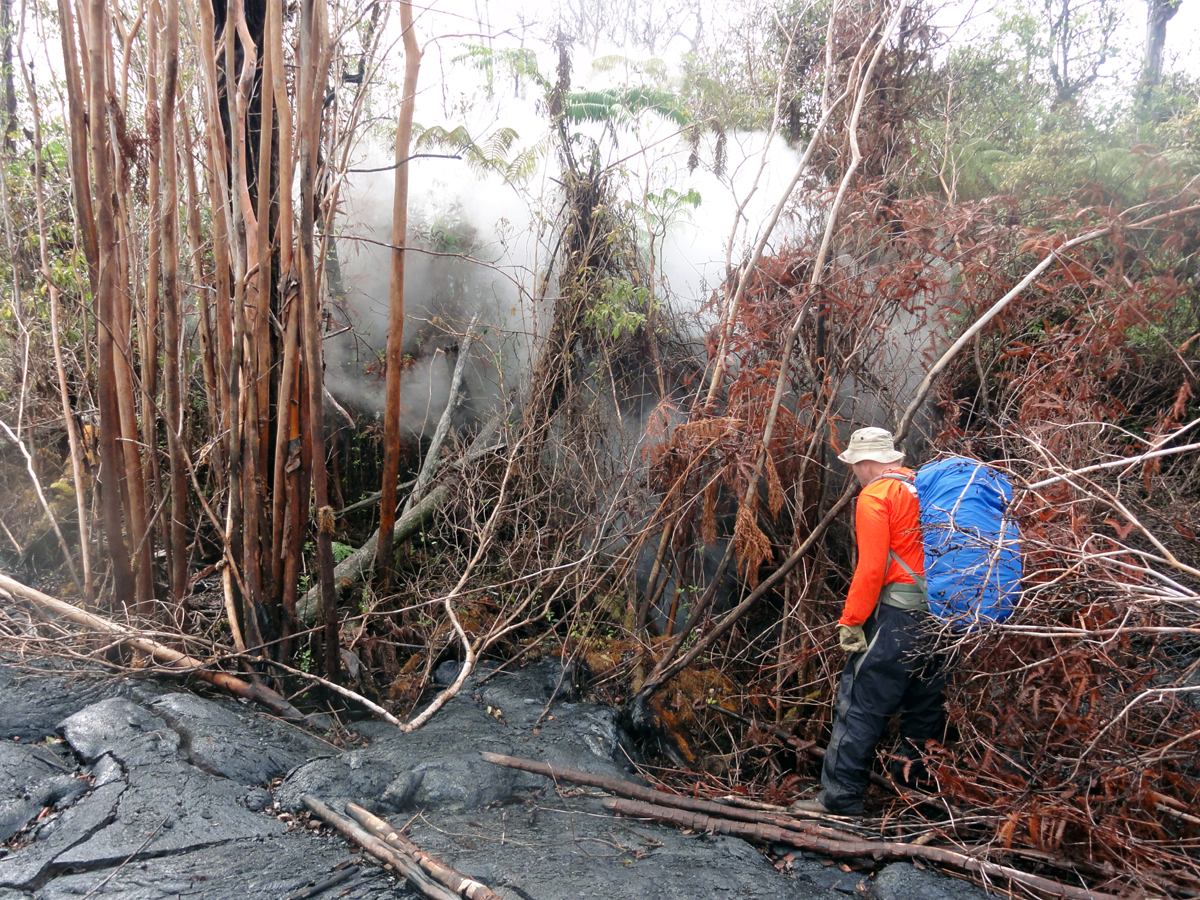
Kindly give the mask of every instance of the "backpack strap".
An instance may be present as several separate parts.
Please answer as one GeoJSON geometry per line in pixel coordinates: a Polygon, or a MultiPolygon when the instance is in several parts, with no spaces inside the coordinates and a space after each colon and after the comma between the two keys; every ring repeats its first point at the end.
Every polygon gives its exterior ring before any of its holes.
{"type": "Polygon", "coordinates": [[[872,480],[886,479],[899,481],[908,485],[915,487],[915,474],[907,474],[900,472],[890,471],[892,472],[886,472],[878,476],[872,480]]]}
{"type": "Polygon", "coordinates": [[[927,599],[927,587],[926,580],[923,576],[917,575],[911,567],[902,559],[889,549],[888,556],[888,561],[894,561],[900,565],[909,576],[913,578],[914,584],[910,585],[891,583],[888,587],[903,588],[916,588],[920,593],[923,601],[927,599]]]}
{"type": "MultiPolygon", "coordinates": [[[[889,549],[888,556],[889,563],[894,560],[913,580],[914,584],[894,583],[885,584],[879,601],[893,607],[908,611],[918,610],[925,611],[929,610],[927,584],[925,578],[916,574],[912,568],[902,559],[889,549]]],[[[911,487],[915,485],[915,475],[898,472],[886,472],[876,478],[899,481],[911,487]]]]}

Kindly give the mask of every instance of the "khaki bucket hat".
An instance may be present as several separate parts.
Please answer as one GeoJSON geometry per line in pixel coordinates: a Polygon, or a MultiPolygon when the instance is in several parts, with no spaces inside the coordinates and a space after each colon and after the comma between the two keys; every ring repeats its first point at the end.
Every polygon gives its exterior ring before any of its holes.
{"type": "Polygon", "coordinates": [[[891,463],[902,460],[904,453],[895,449],[892,433],[880,427],[866,427],[852,432],[846,450],[838,456],[839,460],[848,465],[853,465],[861,461],[870,460],[882,463],[891,463]]]}

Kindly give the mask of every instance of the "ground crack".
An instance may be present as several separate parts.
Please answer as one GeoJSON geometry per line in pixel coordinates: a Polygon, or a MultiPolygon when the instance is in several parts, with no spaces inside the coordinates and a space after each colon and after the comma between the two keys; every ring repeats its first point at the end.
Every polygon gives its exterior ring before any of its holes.
{"type": "Polygon", "coordinates": [[[194,754],[192,746],[192,734],[174,715],[167,711],[155,708],[147,708],[149,712],[159,718],[176,733],[179,739],[179,746],[178,753],[185,761],[202,772],[215,777],[227,778],[222,772],[205,763],[194,754]]]}
{"type": "Polygon", "coordinates": [[[35,891],[52,879],[71,874],[86,874],[129,865],[186,854],[230,843],[232,839],[221,839],[208,842],[192,844],[185,848],[143,851],[121,857],[99,859],[84,863],[59,864],[49,863],[39,874],[37,883],[32,886],[35,891]]]}
{"type": "MultiPolygon", "coordinates": [[[[29,889],[36,891],[54,878],[62,867],[55,866],[54,859],[90,840],[115,822],[118,816],[119,802],[127,787],[123,786],[113,799],[112,807],[109,813],[91,827],[82,832],[79,837],[66,846],[54,853],[33,877],[18,885],[14,884],[10,886],[20,889],[29,889]]],[[[85,802],[85,798],[81,802],[85,802]]]]}

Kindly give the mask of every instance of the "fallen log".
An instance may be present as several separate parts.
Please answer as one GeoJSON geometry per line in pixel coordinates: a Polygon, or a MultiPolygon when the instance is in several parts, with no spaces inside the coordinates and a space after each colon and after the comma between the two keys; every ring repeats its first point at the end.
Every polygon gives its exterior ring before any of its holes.
{"type": "Polygon", "coordinates": [[[421,500],[441,465],[441,448],[450,431],[454,414],[462,399],[461,386],[465,370],[465,366],[470,357],[470,353],[478,317],[477,313],[470,322],[459,348],[446,405],[440,418],[416,479],[416,483],[404,504],[403,514],[407,514],[421,500]]]}
{"type": "Polygon", "coordinates": [[[435,856],[424,851],[410,840],[402,835],[387,822],[354,803],[347,803],[346,813],[364,828],[393,847],[413,858],[427,874],[457,894],[470,900],[503,900],[500,896],[493,892],[485,885],[466,876],[447,865],[435,856]]]}
{"type": "Polygon", "coordinates": [[[116,637],[121,643],[142,652],[171,669],[186,671],[234,694],[262,704],[280,717],[294,721],[304,721],[307,717],[276,692],[260,684],[252,684],[227,673],[205,669],[206,663],[155,641],[131,629],[52,597],[0,574],[0,591],[28,601],[42,611],[64,618],[95,631],[116,637]]]}
{"type": "MultiPolygon", "coordinates": [[[[377,491],[366,495],[361,499],[342,508],[336,511],[336,517],[342,518],[354,512],[377,505],[382,496],[382,491],[377,491]]],[[[412,488],[416,483],[415,478],[402,483],[397,486],[397,492],[412,488]]]]}
{"type": "MultiPolygon", "coordinates": [[[[785,830],[828,835],[836,839],[857,837],[853,831],[845,831],[789,815],[727,805],[708,800],[671,794],[642,786],[625,780],[520,758],[485,752],[481,758],[494,764],[530,772],[554,779],[600,788],[610,793],[659,806],[669,807],[712,816],[768,825],[785,830]]],[[[805,816],[816,817],[816,813],[806,813],[805,816]]]]}
{"type": "MultiPolygon", "coordinates": [[[[449,488],[443,485],[434,489],[419,503],[397,521],[393,533],[393,547],[414,535],[433,514],[445,504],[449,497],[449,488]]],[[[346,581],[357,582],[365,577],[373,565],[379,535],[377,531],[356,551],[337,564],[334,571],[334,584],[341,584],[346,581]]],[[[316,620],[320,597],[320,587],[309,589],[297,604],[297,617],[308,626],[316,620]]]]}
{"type": "Polygon", "coordinates": [[[406,878],[410,886],[432,900],[461,900],[457,894],[430,878],[415,860],[400,851],[395,849],[351,820],[341,815],[311,795],[303,795],[302,800],[312,812],[344,836],[360,846],[373,856],[387,864],[406,878]]]}
{"type": "MultiPolygon", "coordinates": [[[[398,486],[397,490],[412,486],[413,490],[406,500],[402,514],[394,526],[392,547],[396,548],[415,533],[446,501],[449,495],[446,486],[437,487],[427,496],[421,496],[443,463],[440,453],[440,447],[448,433],[453,412],[459,401],[458,389],[462,378],[462,366],[468,355],[472,335],[469,331],[454,372],[451,394],[417,478],[398,486]]],[[[379,537],[378,528],[361,547],[336,566],[334,572],[334,585],[367,580],[373,572],[379,537]]],[[[504,447],[503,443],[487,444],[499,427],[503,417],[497,413],[479,432],[464,456],[450,464],[450,468],[458,468],[504,447]]],[[[315,621],[319,603],[319,587],[314,587],[307,592],[297,605],[297,618],[309,626],[315,621]]],[[[339,511],[339,516],[375,503],[381,499],[383,492],[377,492],[339,511]]]]}
{"type": "Polygon", "coordinates": [[[849,835],[839,838],[781,828],[770,824],[742,822],[628,799],[608,798],[603,801],[605,808],[624,815],[647,818],[693,830],[784,844],[838,858],[869,857],[878,860],[921,859],[965,872],[982,879],[1000,878],[1068,900],[1122,900],[1115,895],[1074,886],[945,848],[921,844],[858,839],[849,835]]]}
{"type": "MultiPolygon", "coordinates": [[[[477,315],[471,321],[462,342],[452,377],[447,401],[417,476],[415,485],[402,506],[401,520],[422,501],[425,492],[441,464],[441,447],[450,430],[452,418],[461,398],[460,390],[466,363],[469,357],[477,315]]],[[[369,578],[378,567],[380,587],[386,592],[390,587],[394,562],[395,539],[392,531],[396,500],[388,480],[394,478],[398,467],[398,448],[387,446],[385,456],[385,482],[381,496],[379,537],[377,541],[375,555],[367,570],[369,578]]],[[[388,391],[389,397],[398,390],[398,380],[393,384],[393,361],[389,359],[388,391]]],[[[389,344],[389,354],[399,354],[399,349],[389,344]]],[[[391,425],[385,424],[385,439],[388,435],[391,425]]],[[[389,409],[389,418],[396,411],[389,409]]],[[[400,378],[396,369],[395,378],[400,378]]]]}

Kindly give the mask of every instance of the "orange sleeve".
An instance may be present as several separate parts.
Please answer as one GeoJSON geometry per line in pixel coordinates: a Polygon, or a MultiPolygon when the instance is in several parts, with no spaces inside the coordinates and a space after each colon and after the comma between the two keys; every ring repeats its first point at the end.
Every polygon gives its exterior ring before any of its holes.
{"type": "Polygon", "coordinates": [[[883,586],[888,564],[888,554],[890,543],[890,526],[887,505],[884,499],[864,490],[858,500],[855,516],[855,523],[858,553],[858,562],[839,623],[848,626],[861,625],[872,613],[883,586]]]}

